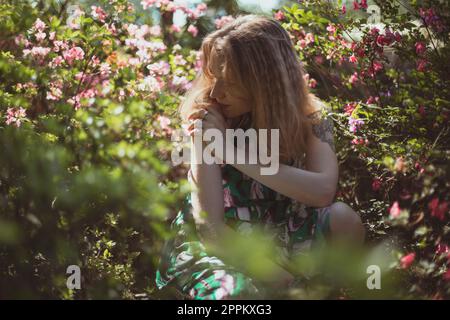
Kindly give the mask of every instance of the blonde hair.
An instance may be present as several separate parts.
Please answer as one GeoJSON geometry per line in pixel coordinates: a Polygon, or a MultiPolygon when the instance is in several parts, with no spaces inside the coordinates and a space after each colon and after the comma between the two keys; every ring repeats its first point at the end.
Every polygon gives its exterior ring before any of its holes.
{"type": "Polygon", "coordinates": [[[202,59],[202,69],[192,87],[187,93],[180,107],[181,119],[186,120],[191,113],[211,102],[209,95],[212,88],[213,76],[210,69],[210,57],[213,49],[223,57],[225,77],[232,78],[234,82],[248,93],[251,102],[250,127],[257,129],[279,129],[280,137],[280,162],[296,161],[303,158],[306,147],[307,126],[309,121],[308,115],[315,111],[312,96],[309,92],[305,79],[302,65],[297,56],[290,38],[288,34],[277,21],[269,18],[255,15],[247,15],[239,17],[222,28],[208,35],[204,39],[201,47],[202,59]]]}

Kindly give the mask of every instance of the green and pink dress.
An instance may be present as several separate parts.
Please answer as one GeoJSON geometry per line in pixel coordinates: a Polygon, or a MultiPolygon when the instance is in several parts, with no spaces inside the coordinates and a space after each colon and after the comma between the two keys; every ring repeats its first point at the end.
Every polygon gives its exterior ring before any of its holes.
{"type": "MultiPolygon", "coordinates": [[[[275,261],[281,265],[287,265],[294,258],[309,251],[313,245],[322,244],[324,239],[329,235],[329,207],[319,208],[308,207],[301,203],[280,194],[242,173],[229,164],[221,165],[223,183],[225,212],[224,221],[235,230],[244,235],[250,234],[255,226],[262,227],[273,241],[278,251],[275,261]]],[[[193,219],[190,195],[185,198],[183,206],[171,224],[175,236],[165,243],[156,276],[156,286],[160,289],[172,286],[187,299],[210,299],[214,300],[229,299],[263,299],[265,290],[249,277],[232,266],[225,263],[215,256],[209,255],[196,233],[193,219]]]]}

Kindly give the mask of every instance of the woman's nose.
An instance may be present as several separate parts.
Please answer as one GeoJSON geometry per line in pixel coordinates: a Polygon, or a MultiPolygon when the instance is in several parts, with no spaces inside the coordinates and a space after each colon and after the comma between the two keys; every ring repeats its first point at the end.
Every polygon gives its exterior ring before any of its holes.
{"type": "Polygon", "coordinates": [[[210,93],[210,98],[216,99],[220,99],[219,100],[224,98],[224,93],[223,88],[220,82],[218,81],[217,80],[213,87],[210,93]]]}

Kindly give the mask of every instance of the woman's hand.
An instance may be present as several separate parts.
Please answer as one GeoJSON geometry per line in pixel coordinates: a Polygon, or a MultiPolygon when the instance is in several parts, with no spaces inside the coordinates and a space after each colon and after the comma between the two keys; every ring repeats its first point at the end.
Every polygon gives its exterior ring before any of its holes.
{"type": "MultiPolygon", "coordinates": [[[[188,128],[189,134],[192,136],[199,132],[195,130],[199,127],[198,121],[201,121],[201,128],[204,133],[208,129],[218,129],[222,136],[222,144],[217,147],[221,148],[222,152],[217,154],[217,156],[220,160],[225,161],[226,157],[225,154],[226,140],[225,142],[226,134],[226,130],[229,126],[225,118],[220,111],[220,106],[212,104],[204,108],[199,110],[193,113],[189,118],[191,122],[188,128]]],[[[202,140],[204,146],[207,141],[202,140]]],[[[213,156],[216,156],[216,155],[213,151],[213,156]]]]}
{"type": "Polygon", "coordinates": [[[195,121],[200,119],[202,122],[202,130],[210,129],[214,128],[220,130],[224,139],[226,130],[229,126],[225,118],[220,111],[220,107],[216,104],[212,104],[208,106],[195,112],[189,116],[188,120],[192,121],[191,122],[187,130],[191,131],[194,129],[195,121]]]}

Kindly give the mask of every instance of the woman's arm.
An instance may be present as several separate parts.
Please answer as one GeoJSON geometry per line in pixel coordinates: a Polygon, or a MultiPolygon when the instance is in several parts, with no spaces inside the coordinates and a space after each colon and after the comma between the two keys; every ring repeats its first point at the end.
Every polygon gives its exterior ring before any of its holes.
{"type": "Polygon", "coordinates": [[[190,182],[194,184],[194,189],[191,194],[193,210],[193,216],[199,233],[205,240],[214,241],[224,226],[224,206],[223,189],[221,171],[218,164],[207,164],[196,158],[202,155],[202,150],[196,150],[203,145],[194,143],[194,139],[201,138],[194,135],[191,139],[191,172],[193,181],[190,182]]]}
{"type": "MultiPolygon", "coordinates": [[[[273,175],[261,175],[260,171],[261,165],[257,164],[232,164],[235,168],[277,192],[310,206],[317,207],[324,207],[330,205],[334,198],[336,191],[338,179],[338,161],[334,150],[333,135],[333,128],[331,120],[325,119],[326,120],[318,121],[309,128],[309,134],[307,138],[307,144],[305,170],[290,166],[281,164],[277,173],[273,175]]],[[[316,113],[314,117],[319,116],[316,113]]]]}

